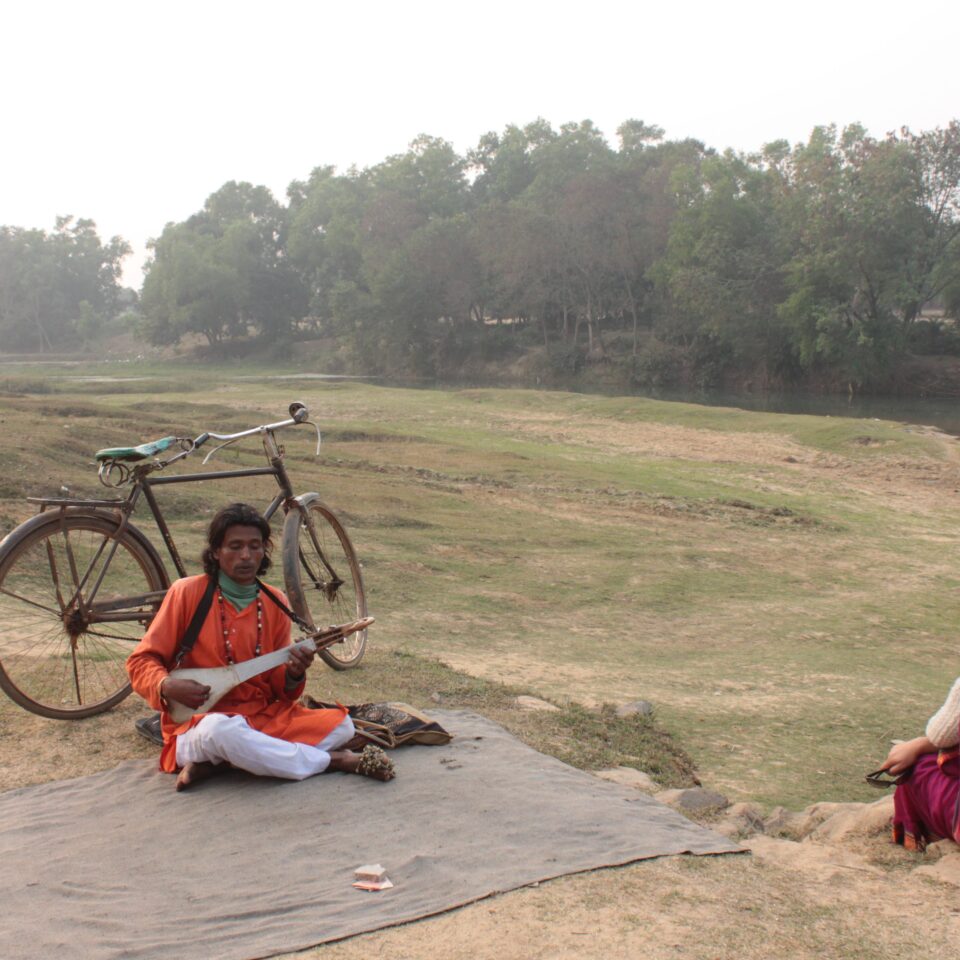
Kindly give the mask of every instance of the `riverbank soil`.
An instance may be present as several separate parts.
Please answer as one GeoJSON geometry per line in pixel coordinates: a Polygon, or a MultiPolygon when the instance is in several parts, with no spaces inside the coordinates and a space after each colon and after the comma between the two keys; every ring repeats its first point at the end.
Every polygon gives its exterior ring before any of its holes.
{"type": "MultiPolygon", "coordinates": [[[[892,738],[916,735],[960,671],[960,494],[960,457],[953,437],[894,422],[756,413],[645,400],[509,390],[411,391],[357,384],[268,379],[286,372],[204,368],[202,374],[157,366],[127,371],[143,381],[80,382],[37,371],[5,373],[0,407],[0,528],[6,530],[33,512],[23,497],[69,486],[77,493],[98,495],[92,451],[178,434],[234,430],[281,417],[290,399],[304,400],[325,432],[319,459],[306,428],[285,437],[290,471],[298,490],[316,490],[339,511],[360,553],[376,625],[370,639],[385,655],[442,659],[461,677],[516,686],[571,711],[644,699],[653,705],[655,723],[693,758],[704,786],[739,801],[799,811],[819,801],[873,802],[877,795],[861,779],[883,759],[892,738]]],[[[957,943],[957,888],[915,870],[916,856],[891,850],[880,832],[851,849],[827,839],[759,836],[752,856],[657,861],[543,884],[431,920],[322,949],[320,956],[562,957],[614,955],[720,957],[954,957],[957,943]]],[[[91,772],[124,756],[149,756],[130,730],[140,708],[130,700],[108,717],[74,725],[38,720],[6,702],[0,706],[0,764],[6,785],[91,772]]],[[[230,497],[267,503],[271,491],[256,480],[162,491],[176,535],[194,555],[213,509],[230,497]]],[[[323,675],[319,692],[347,700],[364,671],[323,675]]],[[[254,444],[221,455],[220,466],[255,466],[263,459],[254,444]]],[[[656,762],[638,753],[615,762],[650,769],[656,762]]],[[[544,739],[543,750],[570,749],[544,739]]]]}

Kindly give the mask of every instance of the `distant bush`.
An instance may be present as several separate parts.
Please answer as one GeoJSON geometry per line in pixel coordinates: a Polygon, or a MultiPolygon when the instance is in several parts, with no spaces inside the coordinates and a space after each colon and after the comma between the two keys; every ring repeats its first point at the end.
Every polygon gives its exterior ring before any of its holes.
{"type": "Polygon", "coordinates": [[[928,356],[935,355],[943,355],[960,356],[960,332],[956,324],[932,320],[914,322],[908,337],[908,348],[911,353],[928,356]]]}
{"type": "Polygon", "coordinates": [[[641,352],[629,358],[628,373],[630,383],[635,386],[644,387],[659,387],[675,385],[680,382],[682,376],[684,353],[681,347],[650,338],[641,352]]]}
{"type": "Polygon", "coordinates": [[[724,377],[734,364],[734,353],[732,344],[718,336],[709,333],[699,335],[695,340],[689,355],[692,373],[692,385],[701,390],[716,389],[722,385],[724,377]]]}
{"type": "Polygon", "coordinates": [[[545,373],[549,376],[566,376],[575,375],[581,372],[585,363],[584,353],[575,345],[566,343],[553,343],[548,348],[544,360],[545,373]]]}
{"type": "Polygon", "coordinates": [[[528,324],[517,327],[507,325],[486,327],[482,340],[482,357],[484,361],[503,359],[515,356],[523,352],[524,348],[537,343],[536,334],[532,338],[527,335],[528,324]]]}

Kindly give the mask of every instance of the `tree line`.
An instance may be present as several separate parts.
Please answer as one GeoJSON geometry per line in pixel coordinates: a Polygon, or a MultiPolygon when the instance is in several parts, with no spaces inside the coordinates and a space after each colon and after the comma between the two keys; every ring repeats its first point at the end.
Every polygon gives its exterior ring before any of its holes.
{"type": "Polygon", "coordinates": [[[95,338],[105,324],[136,299],[130,291],[125,296],[120,286],[122,260],[130,251],[129,245],[118,236],[103,244],[92,220],[58,216],[53,232],[0,225],[0,351],[52,352],[95,338]]]}
{"type": "MultiPolygon", "coordinates": [[[[540,120],[485,135],[463,156],[442,139],[421,135],[404,152],[363,170],[321,166],[289,185],[283,204],[264,187],[228,181],[188,220],[169,224],[153,242],[142,291],[140,332],[153,344],[170,344],[193,332],[217,347],[252,337],[270,344],[324,337],[361,372],[447,377],[533,355],[547,375],[572,376],[587,365],[614,366],[635,383],[660,385],[683,379],[708,387],[732,375],[766,387],[813,380],[859,387],[879,383],[910,353],[960,353],[960,340],[952,324],[925,322],[923,306],[936,301],[950,314],[960,313],[960,122],[917,134],[906,129],[874,139],[860,125],[816,127],[805,144],[775,141],[756,153],[718,152],[695,140],[668,141],[660,128],[632,119],[620,125],[614,147],[590,121],[559,126],[540,120]]],[[[41,308],[21,309],[18,331],[36,337],[41,308]]],[[[122,240],[100,248],[106,293],[110,287],[109,255],[122,254],[122,240]]],[[[0,280],[6,288],[5,241],[18,236],[7,227],[0,237],[0,280]]],[[[65,225],[43,243],[69,245],[76,226],[65,225]]],[[[0,305],[0,332],[7,338],[6,292],[0,305]]],[[[86,299],[95,315],[106,301],[86,299]]]]}

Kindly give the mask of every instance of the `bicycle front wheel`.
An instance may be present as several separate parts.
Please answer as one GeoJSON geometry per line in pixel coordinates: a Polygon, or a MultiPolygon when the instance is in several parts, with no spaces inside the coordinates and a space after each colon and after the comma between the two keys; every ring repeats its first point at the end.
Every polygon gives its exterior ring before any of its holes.
{"type": "MultiPolygon", "coordinates": [[[[284,524],[282,553],[284,578],[289,599],[295,612],[313,628],[346,622],[367,616],[367,609],[360,565],[346,531],[331,510],[319,501],[315,493],[300,497],[300,506],[289,511],[284,524]]],[[[363,657],[366,646],[366,630],[356,633],[323,650],[319,654],[326,663],[336,670],[345,670],[356,666],[363,657]]]]}
{"type": "Polygon", "coordinates": [[[113,516],[70,512],[37,523],[29,522],[9,535],[0,549],[0,686],[16,703],[39,715],[55,719],[77,719],[103,712],[123,700],[131,691],[125,668],[125,661],[159,608],[169,582],[161,562],[140,532],[128,526],[117,538],[118,522],[113,516]]]}

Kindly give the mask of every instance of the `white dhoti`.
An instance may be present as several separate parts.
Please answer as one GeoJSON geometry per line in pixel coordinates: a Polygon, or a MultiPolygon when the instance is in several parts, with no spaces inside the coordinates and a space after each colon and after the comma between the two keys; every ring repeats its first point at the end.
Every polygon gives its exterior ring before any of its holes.
{"type": "Polygon", "coordinates": [[[317,746],[286,741],[263,733],[252,728],[243,716],[209,713],[191,729],[177,737],[176,762],[181,768],[192,762],[229,763],[236,767],[257,775],[300,780],[326,771],[331,761],[330,753],[346,744],[356,734],[352,720],[348,715],[317,746]]]}

